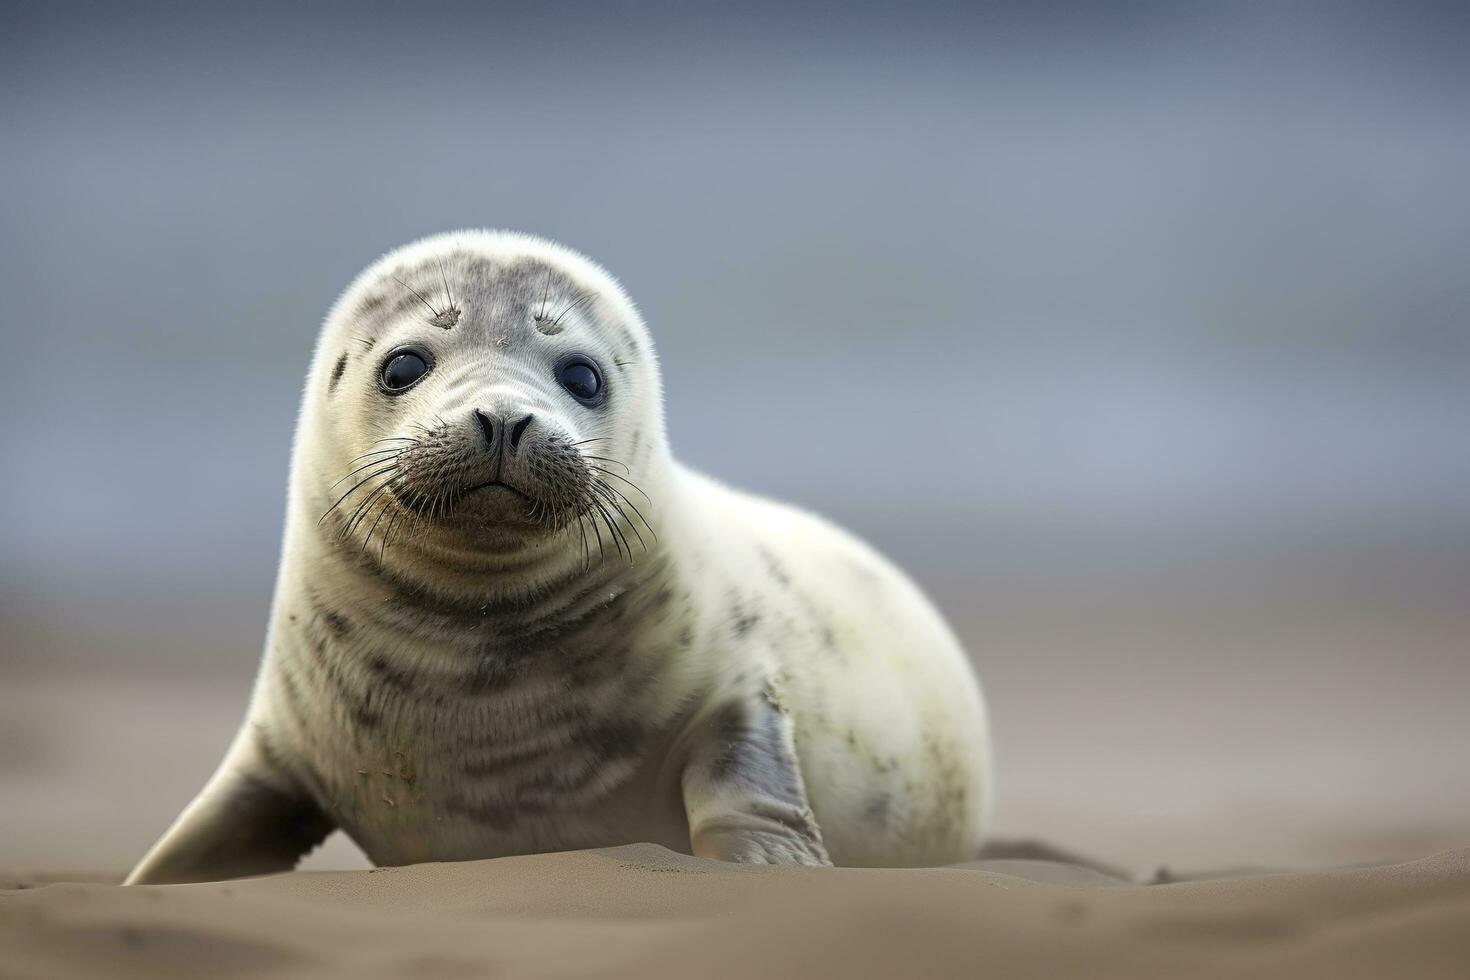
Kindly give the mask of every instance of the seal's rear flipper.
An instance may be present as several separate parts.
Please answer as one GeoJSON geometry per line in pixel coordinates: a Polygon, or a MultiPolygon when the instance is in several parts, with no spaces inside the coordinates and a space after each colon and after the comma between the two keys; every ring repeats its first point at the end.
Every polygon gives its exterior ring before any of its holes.
{"type": "Polygon", "coordinates": [[[1033,839],[990,839],[983,844],[977,861],[1038,861],[1076,866],[1124,881],[1132,881],[1136,877],[1121,869],[1048,843],[1033,839]]]}
{"type": "Polygon", "coordinates": [[[255,733],[247,726],[212,779],[131,873],[124,884],[161,884],[216,880],[291,870],[302,856],[318,845],[335,827],[318,805],[281,773],[269,766],[255,744],[255,733]]]}

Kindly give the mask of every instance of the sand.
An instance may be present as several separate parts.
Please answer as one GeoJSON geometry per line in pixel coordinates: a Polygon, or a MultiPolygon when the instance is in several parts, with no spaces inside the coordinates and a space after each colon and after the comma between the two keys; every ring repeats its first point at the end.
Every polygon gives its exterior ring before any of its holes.
{"type": "Polygon", "coordinates": [[[374,871],[340,833],[306,861],[307,872],[246,882],[124,890],[113,885],[209,777],[238,725],[254,669],[254,649],[233,650],[228,672],[182,655],[144,670],[143,649],[42,625],[47,658],[20,661],[0,643],[0,890],[0,962],[0,977],[416,977],[462,976],[821,977],[1311,977],[1470,978],[1470,849],[1411,860],[1470,844],[1470,788],[1456,754],[1468,735],[1462,695],[1470,683],[1467,612],[1431,616],[1417,605],[1392,613],[1368,602],[1289,610],[1128,612],[1115,602],[1094,616],[1020,605],[959,625],[981,657],[994,711],[1000,767],[997,836],[1045,839],[1132,876],[1151,878],[1161,865],[1192,879],[1200,869],[1250,867],[1299,871],[1144,887],[1018,848],[1001,859],[949,870],[800,872],[715,866],[648,847],[374,871]],[[64,652],[107,648],[114,667],[64,652]],[[1324,869],[1382,862],[1369,871],[1324,869]]]}
{"type": "Polygon", "coordinates": [[[1470,848],[1411,863],[1360,869],[1134,886],[1088,869],[1047,862],[1012,860],[926,870],[805,870],[738,867],[685,857],[650,844],[620,848],[364,871],[302,872],[226,883],[127,888],[108,883],[0,881],[0,977],[639,977],[1065,977],[1465,977],[1470,974],[1470,848]]]}

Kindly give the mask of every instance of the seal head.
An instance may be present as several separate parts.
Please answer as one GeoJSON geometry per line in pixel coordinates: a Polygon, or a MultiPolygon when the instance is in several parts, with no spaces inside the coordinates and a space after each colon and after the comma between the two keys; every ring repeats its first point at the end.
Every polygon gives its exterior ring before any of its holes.
{"type": "Polygon", "coordinates": [[[309,454],[316,465],[297,468],[294,491],[303,506],[319,513],[318,522],[374,559],[407,576],[438,567],[482,569],[516,555],[518,585],[525,586],[527,562],[550,574],[566,564],[645,554],[655,535],[651,502],[668,460],[657,371],[646,329],[628,297],[609,274],[583,257],[541,240],[508,233],[464,232],[436,236],[392,253],[360,275],[330,313],[316,354],[298,454],[309,454]]]}

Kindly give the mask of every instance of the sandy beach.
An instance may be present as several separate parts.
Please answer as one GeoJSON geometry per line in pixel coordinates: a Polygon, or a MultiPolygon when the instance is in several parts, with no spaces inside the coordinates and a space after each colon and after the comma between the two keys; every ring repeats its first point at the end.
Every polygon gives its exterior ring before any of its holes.
{"type": "Polygon", "coordinates": [[[988,860],[957,869],[805,872],[715,865],[648,846],[376,870],[339,834],[290,875],[230,883],[121,890],[115,883],[211,772],[243,709],[253,659],[243,650],[230,674],[179,668],[122,674],[62,661],[9,671],[0,698],[0,954],[0,977],[449,976],[974,976],[988,967],[1008,976],[1462,977],[1470,960],[1470,857],[1465,786],[1451,757],[1463,740],[1463,617],[1391,617],[1373,608],[1304,619],[1258,615],[1249,634],[1234,616],[1212,631],[1203,613],[1166,632],[1157,614],[1149,620],[1154,649],[1196,651],[1189,665],[1128,652],[1137,631],[1116,618],[1068,632],[1036,615],[967,626],[1009,654],[986,659],[1004,762],[996,838],[1043,841],[1118,870],[1113,877],[1060,861],[988,860]],[[1189,882],[1144,887],[1163,868],[1189,882]],[[1394,673],[1383,669],[1382,650],[1397,651],[1394,673]]]}
{"type": "Polygon", "coordinates": [[[1415,862],[1363,869],[1139,886],[1117,883],[1089,870],[1042,862],[1000,861],[943,869],[811,871],[740,867],[694,859],[648,844],[621,848],[354,872],[303,872],[227,883],[131,888],[111,884],[5,881],[0,897],[0,973],[7,977],[471,977],[872,977],[1017,976],[1038,977],[1463,977],[1470,958],[1470,848],[1415,862]]]}

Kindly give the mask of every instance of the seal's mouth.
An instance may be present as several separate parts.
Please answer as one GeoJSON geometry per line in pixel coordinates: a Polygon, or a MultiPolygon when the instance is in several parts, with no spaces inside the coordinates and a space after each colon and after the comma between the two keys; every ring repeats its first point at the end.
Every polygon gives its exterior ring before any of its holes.
{"type": "Polygon", "coordinates": [[[348,474],[327,495],[333,498],[318,523],[335,514],[340,538],[360,538],[364,551],[373,539],[382,556],[396,538],[443,533],[454,537],[456,547],[503,548],[506,535],[553,534],[570,529],[588,564],[614,553],[631,561],[635,547],[645,551],[656,538],[643,510],[652,506],[625,463],[611,456],[586,454],[579,447],[601,441],[597,438],[574,443],[556,431],[525,443],[512,458],[492,457],[474,435],[442,421],[437,428],[381,439],[352,461],[348,474]]]}
{"type": "Polygon", "coordinates": [[[506,493],[512,494],[521,498],[528,503],[535,503],[534,499],[519,489],[503,481],[497,479],[465,487],[461,491],[462,496],[481,491],[487,491],[494,496],[506,493]]]}

